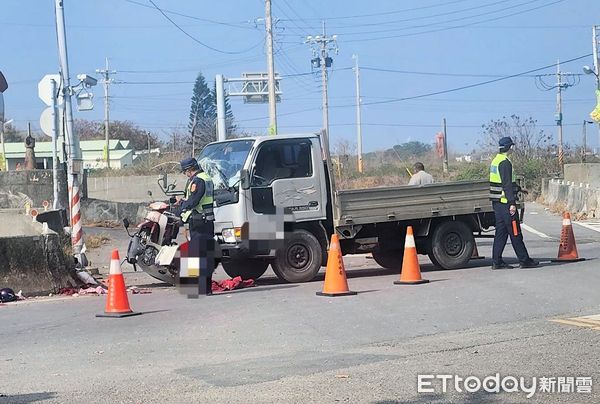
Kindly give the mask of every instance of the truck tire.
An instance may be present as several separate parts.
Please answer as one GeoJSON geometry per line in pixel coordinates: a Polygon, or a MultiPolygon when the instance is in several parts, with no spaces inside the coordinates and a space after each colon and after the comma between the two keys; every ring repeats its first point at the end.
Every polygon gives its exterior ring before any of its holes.
{"type": "Polygon", "coordinates": [[[373,258],[378,265],[386,269],[395,270],[400,271],[402,266],[404,250],[388,250],[384,251],[380,251],[372,253],[373,258]]]}
{"type": "Polygon", "coordinates": [[[307,282],[313,279],[319,271],[321,267],[323,252],[322,247],[317,238],[311,232],[301,229],[296,229],[285,240],[284,247],[277,250],[275,259],[272,263],[273,270],[278,277],[287,282],[294,283],[307,282]]]}
{"type": "Polygon", "coordinates": [[[431,248],[428,256],[434,265],[443,269],[454,269],[464,267],[471,258],[475,243],[472,231],[463,221],[446,221],[435,228],[431,241],[431,248]]]}
{"type": "Polygon", "coordinates": [[[266,271],[268,267],[269,263],[266,261],[248,259],[250,260],[240,261],[236,260],[224,261],[222,263],[223,268],[227,275],[233,278],[240,276],[245,280],[248,279],[253,279],[255,280],[261,277],[266,271]]]}

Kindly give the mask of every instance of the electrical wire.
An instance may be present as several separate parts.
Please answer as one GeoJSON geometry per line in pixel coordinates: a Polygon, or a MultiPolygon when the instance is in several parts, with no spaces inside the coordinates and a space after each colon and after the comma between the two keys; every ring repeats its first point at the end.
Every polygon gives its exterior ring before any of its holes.
{"type": "MultiPolygon", "coordinates": [[[[220,21],[213,20],[190,15],[170,10],[162,9],[165,13],[171,14],[204,22],[235,28],[255,30],[257,29],[254,27],[220,21]]],[[[156,8],[154,7],[137,1],[131,0],[123,0],[126,2],[147,8],[156,8]]],[[[249,23],[246,21],[242,23],[249,23]]]]}
{"type": "MultiPolygon", "coordinates": [[[[537,10],[546,7],[565,1],[566,0],[555,0],[555,1],[535,7],[500,16],[458,25],[434,29],[410,33],[395,35],[382,36],[370,38],[354,39],[346,40],[347,43],[358,42],[364,42],[380,40],[414,36],[450,30],[463,28],[482,23],[495,21],[537,10]]],[[[438,24],[429,24],[433,26],[438,24]]]]}
{"type": "MultiPolygon", "coordinates": [[[[254,49],[258,46],[264,42],[262,40],[258,43],[244,50],[238,51],[226,51],[215,48],[199,40],[190,34],[182,28],[174,21],[160,8],[155,4],[153,0],[148,0],[155,8],[157,10],[173,25],[180,31],[195,42],[208,49],[219,53],[228,54],[240,54],[245,53],[254,49]]],[[[130,1],[132,0],[125,0],[130,1]]]]}

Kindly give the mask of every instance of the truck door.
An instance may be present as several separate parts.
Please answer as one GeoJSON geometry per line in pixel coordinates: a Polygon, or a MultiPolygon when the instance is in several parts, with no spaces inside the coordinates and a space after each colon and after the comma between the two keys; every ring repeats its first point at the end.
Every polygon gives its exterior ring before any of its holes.
{"type": "Polygon", "coordinates": [[[321,155],[314,151],[313,144],[310,139],[284,139],[282,140],[270,140],[262,143],[259,147],[251,171],[250,183],[251,187],[252,209],[255,213],[274,214],[281,208],[286,215],[293,215],[294,221],[302,221],[320,219],[326,216],[318,167],[321,155]]]}

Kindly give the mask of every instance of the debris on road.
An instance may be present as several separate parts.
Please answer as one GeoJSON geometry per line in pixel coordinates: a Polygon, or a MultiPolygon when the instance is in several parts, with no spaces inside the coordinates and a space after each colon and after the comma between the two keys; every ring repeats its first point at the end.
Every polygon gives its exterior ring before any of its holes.
{"type": "Polygon", "coordinates": [[[230,279],[218,281],[212,281],[212,292],[220,292],[251,287],[255,286],[255,281],[252,279],[244,280],[240,276],[230,279]]]}

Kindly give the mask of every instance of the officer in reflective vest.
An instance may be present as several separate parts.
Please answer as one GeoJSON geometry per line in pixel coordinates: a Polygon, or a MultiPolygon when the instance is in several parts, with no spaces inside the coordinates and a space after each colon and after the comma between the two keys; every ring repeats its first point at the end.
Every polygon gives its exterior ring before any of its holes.
{"type": "MultiPolygon", "coordinates": [[[[190,233],[188,268],[190,272],[199,271],[199,294],[206,295],[212,294],[212,273],[214,269],[214,223],[213,200],[213,183],[211,177],[200,168],[195,158],[188,158],[181,161],[181,170],[188,178],[185,188],[184,198],[180,201],[181,215],[183,222],[188,224],[190,233]]],[[[181,283],[185,281],[180,278],[181,283]]]]}
{"type": "Polygon", "coordinates": [[[504,137],[499,140],[499,152],[492,161],[490,167],[490,195],[495,215],[495,232],[492,256],[492,269],[508,269],[513,268],[502,260],[502,254],[509,236],[514,250],[519,260],[521,268],[531,268],[537,266],[538,262],[530,258],[527,250],[524,244],[516,205],[519,188],[515,181],[512,164],[508,156],[515,144],[510,137],[504,137]]]}

